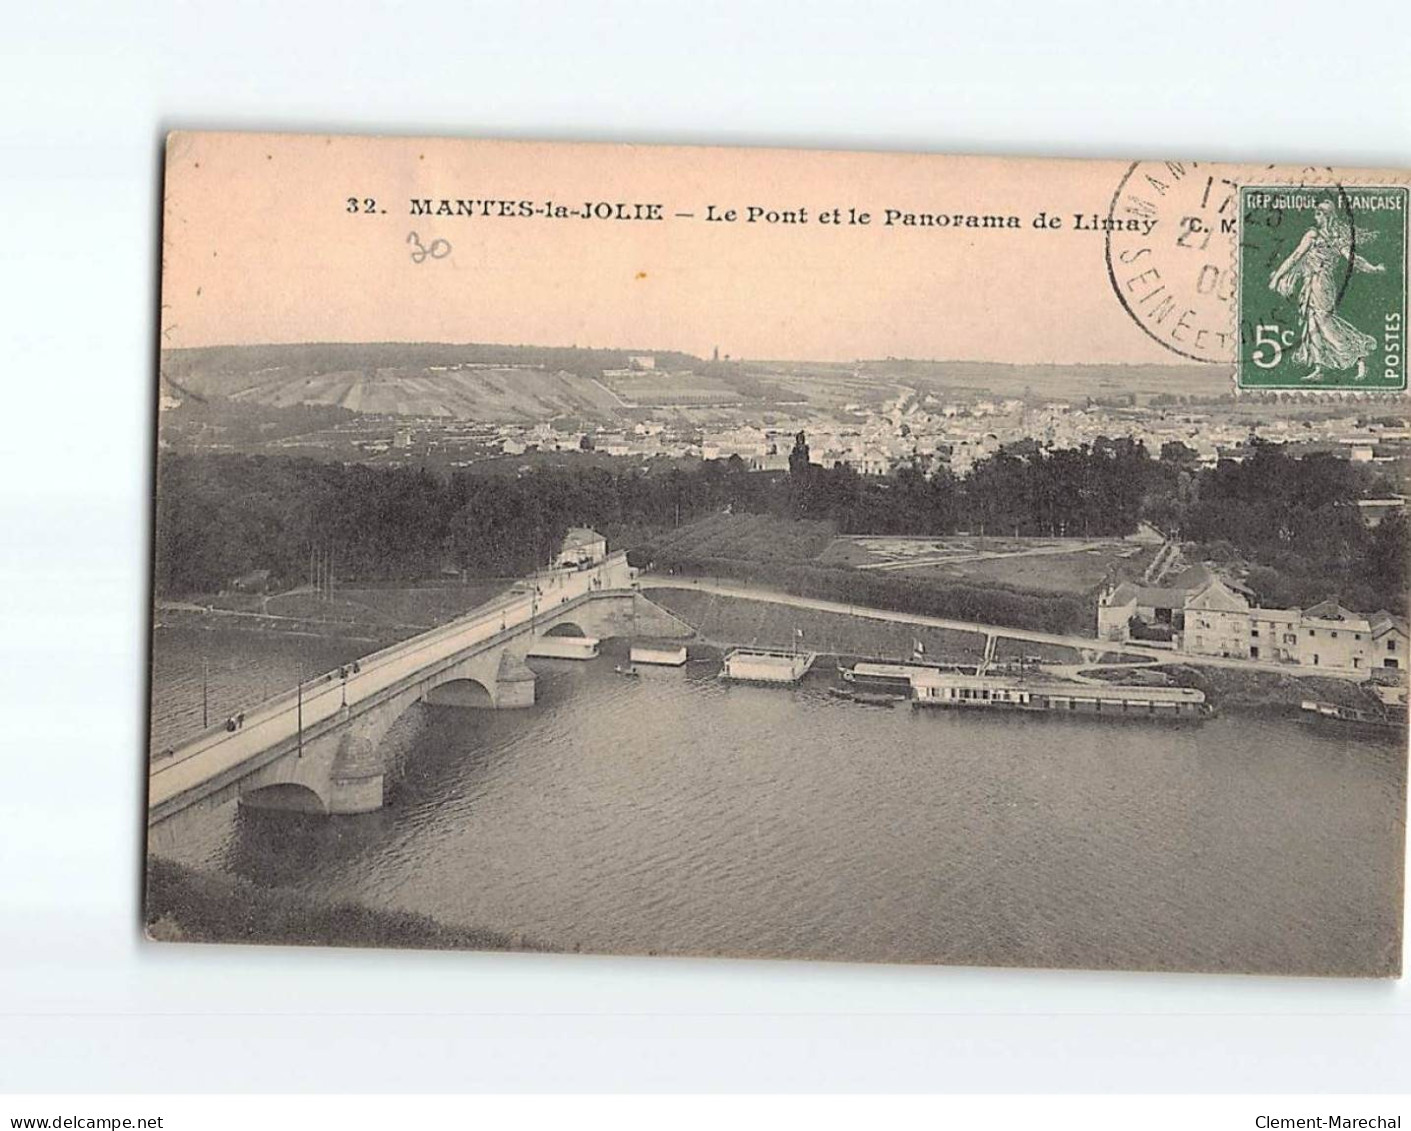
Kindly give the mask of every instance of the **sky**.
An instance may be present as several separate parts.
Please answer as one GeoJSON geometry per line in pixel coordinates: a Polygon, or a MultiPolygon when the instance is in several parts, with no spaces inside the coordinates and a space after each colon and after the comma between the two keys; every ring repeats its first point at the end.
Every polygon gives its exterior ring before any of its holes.
{"type": "MultiPolygon", "coordinates": [[[[1184,359],[1144,332],[1114,292],[1100,231],[1074,230],[1074,216],[1105,217],[1130,166],[1126,162],[977,158],[872,153],[276,135],[179,133],[168,141],[163,238],[163,344],[167,347],[310,341],[435,341],[662,349],[752,358],[833,360],[896,357],[1035,363],[1181,363],[1184,359]],[[508,216],[412,216],[412,199],[556,203],[581,211],[587,201],[661,206],[661,221],[508,216]],[[1019,229],[885,226],[887,211],[1018,216],[1019,229]],[[749,207],[807,214],[807,223],[747,223],[749,207]],[[846,223],[850,209],[871,214],[869,225],[846,223]],[[1040,212],[1060,228],[1035,227],[1040,212]]],[[[1226,270],[1231,252],[1215,249],[1214,263],[1226,270]]]]}

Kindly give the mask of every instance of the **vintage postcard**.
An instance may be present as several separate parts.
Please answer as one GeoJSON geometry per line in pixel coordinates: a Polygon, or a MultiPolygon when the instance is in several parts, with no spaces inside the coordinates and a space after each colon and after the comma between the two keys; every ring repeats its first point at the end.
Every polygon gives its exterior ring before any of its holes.
{"type": "Polygon", "coordinates": [[[158,385],[146,930],[156,940],[427,947],[1345,976],[1399,975],[1406,801],[1410,408],[1406,396],[1408,172],[1391,170],[385,138],[176,133],[166,149],[158,385]]]}

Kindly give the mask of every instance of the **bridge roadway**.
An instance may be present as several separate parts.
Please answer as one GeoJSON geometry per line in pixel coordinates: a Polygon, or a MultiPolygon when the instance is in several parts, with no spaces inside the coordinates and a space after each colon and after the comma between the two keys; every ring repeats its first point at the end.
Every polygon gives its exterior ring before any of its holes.
{"type": "Polygon", "coordinates": [[[322,674],[247,711],[242,725],[231,731],[224,721],[172,750],[153,756],[149,772],[148,814],[157,815],[182,795],[239,770],[244,765],[342,713],[354,714],[403,688],[408,680],[433,670],[520,629],[532,629],[537,619],[563,611],[563,607],[595,592],[616,592],[628,576],[624,555],[615,555],[596,568],[574,571],[555,571],[526,579],[547,591],[540,595],[532,590],[507,594],[473,610],[470,614],[358,660],[356,672],[348,665],[346,679],[336,672],[322,674]]]}

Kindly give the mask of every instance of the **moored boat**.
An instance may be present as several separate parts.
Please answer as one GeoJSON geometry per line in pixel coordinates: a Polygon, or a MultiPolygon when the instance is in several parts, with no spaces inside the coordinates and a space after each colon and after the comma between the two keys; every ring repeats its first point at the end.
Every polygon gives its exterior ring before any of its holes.
{"type": "Polygon", "coordinates": [[[839,687],[830,687],[828,692],[833,697],[867,706],[884,707],[888,708],[892,707],[899,701],[904,701],[906,696],[894,694],[862,691],[839,687]]]}
{"type": "Polygon", "coordinates": [[[1214,713],[1202,692],[1193,688],[1091,683],[1066,683],[1054,681],[1032,681],[1017,677],[935,672],[921,672],[912,677],[914,706],[997,711],[1018,711],[1137,720],[1175,719],[1200,721],[1214,713]]]}
{"type": "Polygon", "coordinates": [[[919,665],[870,661],[859,661],[850,668],[839,668],[839,674],[844,681],[859,688],[890,691],[910,697],[912,688],[912,674],[914,670],[921,670],[919,665]]]}
{"type": "Polygon", "coordinates": [[[527,656],[533,658],[543,658],[577,660],[588,660],[598,656],[600,641],[596,638],[584,636],[558,635],[550,635],[536,638],[527,651],[527,656]]]}
{"type": "Polygon", "coordinates": [[[1303,700],[1300,706],[1305,718],[1315,722],[1379,730],[1388,732],[1405,731],[1407,727],[1407,717],[1404,711],[1386,710],[1380,711],[1350,707],[1323,701],[1303,700]]]}
{"type": "Polygon", "coordinates": [[[680,643],[633,642],[630,647],[630,662],[666,666],[683,666],[688,660],[687,645],[680,643]]]}
{"type": "Polygon", "coordinates": [[[719,678],[732,681],[774,684],[793,684],[799,682],[812,666],[817,653],[741,647],[733,649],[724,656],[719,678]]]}

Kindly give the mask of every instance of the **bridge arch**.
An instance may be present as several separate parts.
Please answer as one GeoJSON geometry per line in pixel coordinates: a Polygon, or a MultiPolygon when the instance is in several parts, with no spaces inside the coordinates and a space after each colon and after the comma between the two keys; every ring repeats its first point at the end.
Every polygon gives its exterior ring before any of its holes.
{"type": "Polygon", "coordinates": [[[240,805],[252,809],[285,811],[326,815],[329,809],[323,797],[311,786],[302,783],[286,781],[274,783],[242,791],[237,799],[240,805]]]}
{"type": "Polygon", "coordinates": [[[541,634],[545,636],[576,637],[587,637],[591,635],[573,620],[562,620],[557,622],[541,634]]]}
{"type": "Polygon", "coordinates": [[[496,704],[493,690],[479,679],[468,676],[462,676],[439,683],[426,693],[426,703],[436,706],[473,707],[493,708],[496,704]]]}

